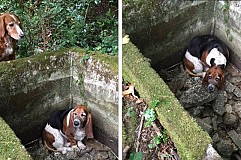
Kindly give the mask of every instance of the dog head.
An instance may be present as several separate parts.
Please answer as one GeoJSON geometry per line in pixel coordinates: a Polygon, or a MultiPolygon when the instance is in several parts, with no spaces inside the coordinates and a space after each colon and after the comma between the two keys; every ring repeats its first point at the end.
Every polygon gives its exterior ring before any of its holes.
{"type": "Polygon", "coordinates": [[[23,38],[24,34],[22,30],[20,24],[21,26],[19,18],[14,14],[10,13],[6,13],[1,15],[0,16],[0,36],[3,37],[4,37],[6,33],[7,34],[11,37],[16,40],[18,40],[22,38],[23,38]]]}
{"type": "Polygon", "coordinates": [[[224,72],[222,68],[223,67],[218,66],[214,66],[208,69],[206,73],[204,78],[203,81],[204,84],[207,84],[209,92],[210,91],[214,91],[214,90],[216,87],[220,90],[224,90],[224,72]]]}
{"type": "Polygon", "coordinates": [[[72,112],[73,122],[73,126],[76,128],[85,128],[85,133],[88,139],[89,138],[93,138],[92,121],[92,114],[88,111],[86,106],[82,105],[76,105],[73,111],[72,112]]]}

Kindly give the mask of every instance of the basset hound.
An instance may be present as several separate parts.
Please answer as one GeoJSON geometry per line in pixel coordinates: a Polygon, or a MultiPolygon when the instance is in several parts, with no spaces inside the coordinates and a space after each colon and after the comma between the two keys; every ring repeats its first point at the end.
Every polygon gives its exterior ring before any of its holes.
{"type": "Polygon", "coordinates": [[[15,14],[11,13],[7,13],[3,14],[0,14],[0,62],[3,61],[14,60],[15,58],[15,52],[17,45],[17,41],[24,37],[24,34],[21,28],[21,24],[19,19],[15,14]]]}
{"type": "Polygon", "coordinates": [[[185,55],[183,59],[184,66],[188,73],[192,76],[200,77],[203,78],[203,83],[207,85],[209,91],[213,91],[216,87],[220,90],[224,90],[224,69],[227,64],[228,59],[229,57],[229,53],[228,49],[221,40],[219,40],[216,36],[210,35],[204,35],[202,36],[198,36],[192,39],[188,45],[185,51],[185,55]]]}
{"type": "Polygon", "coordinates": [[[59,152],[63,154],[65,154],[69,151],[79,151],[85,149],[86,147],[82,142],[82,141],[85,137],[89,138],[93,138],[92,121],[92,115],[91,113],[87,111],[87,107],[83,105],[76,105],[75,108],[71,109],[57,111],[52,114],[45,127],[42,133],[42,140],[45,147],[50,151],[55,152],[59,152]]]}

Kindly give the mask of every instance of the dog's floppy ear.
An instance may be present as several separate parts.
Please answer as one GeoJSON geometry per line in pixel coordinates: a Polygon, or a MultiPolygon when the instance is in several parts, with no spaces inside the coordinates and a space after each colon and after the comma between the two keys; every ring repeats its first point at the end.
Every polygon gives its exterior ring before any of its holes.
{"type": "Polygon", "coordinates": [[[220,81],[217,86],[218,89],[223,91],[224,89],[224,82],[225,84],[224,74],[222,74],[220,81]]]}
{"type": "Polygon", "coordinates": [[[93,135],[92,120],[92,115],[89,111],[87,117],[87,122],[85,126],[85,133],[88,139],[89,138],[93,138],[94,136],[93,135]]]}
{"type": "Polygon", "coordinates": [[[4,37],[5,35],[5,31],[4,18],[2,15],[0,18],[0,37],[4,37]]]}

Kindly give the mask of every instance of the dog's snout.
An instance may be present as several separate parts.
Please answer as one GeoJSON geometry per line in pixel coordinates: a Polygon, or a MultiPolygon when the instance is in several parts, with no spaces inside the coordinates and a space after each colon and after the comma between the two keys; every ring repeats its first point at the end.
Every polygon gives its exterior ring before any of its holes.
{"type": "Polygon", "coordinates": [[[21,39],[22,38],[24,37],[24,33],[22,33],[19,35],[21,39]]]}
{"type": "Polygon", "coordinates": [[[213,84],[209,84],[208,87],[209,92],[210,91],[214,91],[215,87],[213,84]]]}
{"type": "Polygon", "coordinates": [[[74,122],[74,127],[80,127],[81,122],[79,121],[81,120],[75,119],[74,122]]]}

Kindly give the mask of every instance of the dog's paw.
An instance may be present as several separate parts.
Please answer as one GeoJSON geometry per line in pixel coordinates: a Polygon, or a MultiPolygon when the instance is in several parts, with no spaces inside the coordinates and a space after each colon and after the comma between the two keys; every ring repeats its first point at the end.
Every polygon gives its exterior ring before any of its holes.
{"type": "Polygon", "coordinates": [[[73,151],[76,152],[80,152],[80,149],[77,145],[73,145],[72,148],[73,151]]]}
{"type": "Polygon", "coordinates": [[[86,149],[86,146],[80,141],[78,141],[78,146],[80,150],[82,150],[86,149]]]}

